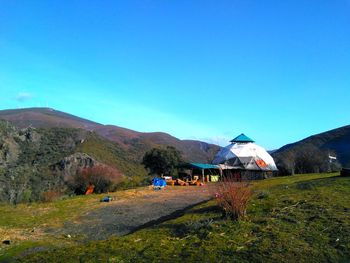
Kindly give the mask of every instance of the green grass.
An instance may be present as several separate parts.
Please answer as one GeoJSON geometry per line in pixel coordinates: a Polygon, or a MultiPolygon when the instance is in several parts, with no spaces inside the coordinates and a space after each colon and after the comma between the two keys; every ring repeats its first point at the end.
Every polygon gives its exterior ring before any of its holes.
{"type": "Polygon", "coordinates": [[[155,226],[141,230],[127,236],[79,245],[68,244],[46,251],[32,254],[20,259],[25,262],[350,262],[350,178],[340,177],[333,174],[314,174],[275,178],[253,183],[255,194],[248,207],[248,214],[246,220],[237,222],[222,218],[222,213],[216,206],[214,200],[190,209],[182,216],[155,226]]]}
{"type": "Polygon", "coordinates": [[[77,147],[76,151],[86,153],[98,160],[106,164],[111,165],[115,167],[126,175],[132,177],[138,176],[143,177],[147,176],[147,173],[143,166],[140,164],[140,160],[133,160],[133,155],[129,153],[129,151],[124,150],[123,147],[118,147],[113,143],[109,141],[103,139],[95,135],[91,135],[90,137],[77,147]]]}
{"type": "Polygon", "coordinates": [[[74,221],[83,213],[101,205],[98,201],[100,196],[94,195],[89,196],[79,196],[72,198],[57,201],[49,203],[20,204],[16,206],[5,204],[0,204],[0,241],[8,237],[12,242],[11,246],[2,245],[0,248],[0,261],[12,256],[17,255],[26,250],[35,247],[46,247],[66,245],[73,245],[76,240],[69,240],[62,236],[51,235],[45,232],[45,229],[62,227],[65,221],[70,220],[74,221]]]}
{"type": "Polygon", "coordinates": [[[43,224],[51,226],[60,225],[64,220],[71,219],[79,215],[91,205],[98,204],[96,201],[96,195],[89,196],[77,196],[73,198],[68,198],[64,200],[55,201],[51,203],[44,203],[22,204],[15,206],[4,204],[0,205],[1,216],[0,219],[0,227],[15,228],[30,228],[43,226],[43,224]]]}
{"type": "MultiPolygon", "coordinates": [[[[11,246],[0,245],[0,262],[6,258],[19,254],[29,248],[38,247],[70,246],[80,241],[79,237],[68,239],[64,236],[60,235],[58,236],[47,233],[46,229],[54,229],[62,227],[66,221],[79,221],[79,216],[87,212],[107,204],[98,202],[106,194],[92,195],[71,197],[49,203],[43,203],[21,204],[15,206],[3,203],[0,203],[0,243],[4,238],[9,238],[12,242],[11,246]]],[[[122,191],[111,194],[120,197],[128,193],[127,191],[122,191]]]]}

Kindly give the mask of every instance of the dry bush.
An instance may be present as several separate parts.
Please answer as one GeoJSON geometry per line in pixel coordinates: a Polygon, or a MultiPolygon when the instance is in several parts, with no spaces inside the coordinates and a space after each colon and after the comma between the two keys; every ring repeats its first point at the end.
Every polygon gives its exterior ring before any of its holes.
{"type": "Polygon", "coordinates": [[[238,182],[228,179],[226,179],[221,182],[217,184],[215,196],[216,196],[216,200],[218,205],[224,210],[225,214],[235,220],[241,219],[241,218],[245,217],[248,203],[252,196],[252,191],[251,187],[248,183],[244,182],[238,182]]]}
{"type": "Polygon", "coordinates": [[[50,202],[54,201],[58,199],[62,196],[62,193],[60,191],[54,190],[50,190],[43,192],[41,196],[42,201],[45,202],[50,202]]]}
{"type": "Polygon", "coordinates": [[[72,179],[70,183],[71,189],[77,194],[84,194],[86,190],[89,185],[94,185],[94,193],[102,193],[115,190],[117,184],[121,183],[124,177],[122,173],[116,169],[110,166],[104,165],[97,165],[95,166],[81,169],[72,179]]]}

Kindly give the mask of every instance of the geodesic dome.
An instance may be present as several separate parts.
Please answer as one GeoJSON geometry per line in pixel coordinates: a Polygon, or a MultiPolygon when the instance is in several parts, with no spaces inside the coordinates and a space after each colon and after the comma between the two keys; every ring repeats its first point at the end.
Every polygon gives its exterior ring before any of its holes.
{"type": "Polygon", "coordinates": [[[213,161],[213,164],[219,164],[230,167],[232,169],[237,169],[259,171],[277,171],[276,165],[273,159],[269,153],[262,147],[254,143],[254,141],[248,137],[242,134],[231,140],[231,144],[221,149],[216,155],[213,161]]]}

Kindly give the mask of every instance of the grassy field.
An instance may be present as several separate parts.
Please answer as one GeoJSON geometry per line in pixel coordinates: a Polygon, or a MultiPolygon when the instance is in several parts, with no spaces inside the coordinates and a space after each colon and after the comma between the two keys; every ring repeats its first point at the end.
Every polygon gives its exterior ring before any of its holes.
{"type": "MultiPolygon", "coordinates": [[[[80,237],[67,238],[66,236],[58,235],[54,235],[47,230],[54,230],[60,228],[68,221],[77,222],[80,215],[109,204],[98,202],[106,194],[94,195],[69,197],[49,203],[43,203],[21,204],[14,206],[0,203],[0,241],[7,240],[12,241],[11,246],[0,244],[0,262],[8,258],[18,254],[25,250],[35,247],[65,247],[75,245],[81,241],[80,237]]],[[[147,187],[138,187],[140,188],[119,191],[110,195],[119,198],[128,198],[139,194],[147,189],[147,187]]]]}
{"type": "MultiPolygon", "coordinates": [[[[255,194],[249,205],[246,221],[235,222],[224,218],[213,200],[188,210],[184,215],[152,227],[145,228],[127,236],[79,244],[79,240],[68,240],[62,237],[33,240],[26,240],[10,249],[2,247],[2,256],[0,260],[7,260],[17,255],[22,255],[17,261],[30,262],[350,262],[350,178],[340,177],[335,174],[313,174],[274,178],[253,183],[255,194]],[[24,249],[30,247],[38,247],[28,251],[23,254],[24,249]],[[49,250],[33,253],[29,251],[39,251],[48,247],[49,250]]],[[[68,218],[73,218],[87,209],[93,209],[95,202],[92,197],[78,197],[73,199],[58,201],[51,204],[38,204],[13,208],[4,205],[0,206],[0,231],[29,231],[33,228],[48,224],[58,227],[68,218]]]]}

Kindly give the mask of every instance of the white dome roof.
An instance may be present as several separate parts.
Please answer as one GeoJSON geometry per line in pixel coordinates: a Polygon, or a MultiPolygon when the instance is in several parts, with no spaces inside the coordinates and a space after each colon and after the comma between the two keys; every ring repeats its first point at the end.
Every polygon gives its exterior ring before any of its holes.
{"type": "Polygon", "coordinates": [[[252,142],[244,143],[235,142],[220,150],[215,157],[212,164],[225,164],[239,169],[252,170],[275,171],[277,170],[274,160],[266,150],[260,146],[252,142]]]}

